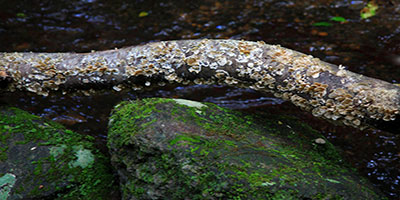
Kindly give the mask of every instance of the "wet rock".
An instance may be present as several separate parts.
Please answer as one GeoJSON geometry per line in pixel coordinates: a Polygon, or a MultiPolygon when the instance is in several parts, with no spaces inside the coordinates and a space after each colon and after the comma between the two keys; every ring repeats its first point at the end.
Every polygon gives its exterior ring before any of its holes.
{"type": "Polygon", "coordinates": [[[124,102],[116,106],[110,119],[108,144],[114,166],[118,172],[123,199],[382,199],[373,187],[352,169],[348,168],[332,145],[328,141],[323,145],[316,144],[315,140],[324,137],[306,125],[300,123],[294,118],[282,116],[247,116],[207,103],[200,103],[183,100],[153,98],[129,102],[124,102]]]}
{"type": "Polygon", "coordinates": [[[47,121],[19,109],[0,107],[0,199],[6,199],[10,200],[19,199],[108,199],[109,195],[113,189],[112,185],[114,178],[108,165],[108,159],[94,148],[91,138],[83,136],[66,129],[60,125],[53,122],[47,121]]]}

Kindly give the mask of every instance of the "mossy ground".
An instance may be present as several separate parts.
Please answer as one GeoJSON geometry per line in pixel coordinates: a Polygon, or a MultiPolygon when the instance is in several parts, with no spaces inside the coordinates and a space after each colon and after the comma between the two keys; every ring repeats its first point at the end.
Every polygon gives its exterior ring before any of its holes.
{"type": "Polygon", "coordinates": [[[194,199],[209,199],[216,198],[239,199],[297,199],[301,198],[322,199],[343,199],[352,198],[381,199],[365,181],[357,176],[355,171],[345,166],[335,148],[328,142],[323,145],[314,143],[315,139],[324,137],[306,125],[297,122],[295,118],[280,116],[264,116],[260,119],[249,115],[248,116],[206,103],[204,107],[190,107],[176,103],[174,100],[154,98],[131,102],[124,102],[116,107],[110,120],[109,139],[108,144],[113,156],[113,162],[127,177],[122,179],[123,194],[125,198],[157,198],[180,199],[187,197],[194,199]]]}
{"type": "Polygon", "coordinates": [[[11,199],[18,197],[33,198],[44,198],[43,195],[47,198],[56,199],[103,199],[108,196],[111,191],[116,189],[113,185],[114,177],[109,166],[108,159],[93,147],[93,138],[75,133],[54,122],[44,120],[19,109],[1,107],[0,112],[0,177],[7,172],[17,174],[17,182],[11,192],[11,199]]]}

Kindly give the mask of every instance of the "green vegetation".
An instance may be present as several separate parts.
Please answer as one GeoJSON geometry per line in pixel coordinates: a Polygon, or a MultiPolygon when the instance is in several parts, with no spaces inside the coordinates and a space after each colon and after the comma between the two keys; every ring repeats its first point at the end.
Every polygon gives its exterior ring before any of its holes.
{"type": "MultiPolygon", "coordinates": [[[[334,25],[330,22],[327,22],[323,21],[321,22],[317,22],[312,24],[312,26],[323,27],[329,27],[334,25]]],[[[342,23],[346,23],[348,22],[344,17],[336,16],[331,18],[330,17],[330,21],[338,22],[342,23]]]]}
{"type": "Polygon", "coordinates": [[[345,18],[338,16],[334,17],[333,17],[329,20],[333,21],[340,22],[347,22],[347,20],[345,18]]]}
{"type": "Polygon", "coordinates": [[[318,22],[311,24],[314,26],[323,26],[327,27],[332,26],[332,23],[326,22],[318,22]]]}
{"type": "Polygon", "coordinates": [[[360,15],[362,19],[366,19],[376,15],[376,12],[379,7],[377,3],[373,0],[371,1],[369,1],[367,5],[360,11],[360,15]]]}

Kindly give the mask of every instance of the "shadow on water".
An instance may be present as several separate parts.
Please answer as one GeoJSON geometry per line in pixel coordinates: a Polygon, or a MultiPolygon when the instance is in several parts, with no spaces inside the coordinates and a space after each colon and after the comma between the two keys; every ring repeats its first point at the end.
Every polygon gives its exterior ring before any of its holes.
{"type": "MultiPolygon", "coordinates": [[[[58,1],[42,0],[24,0],[16,1],[2,0],[0,11],[0,51],[86,52],[140,44],[152,41],[198,38],[225,38],[251,40],[262,40],[268,43],[277,44],[309,54],[331,63],[345,65],[349,70],[395,83],[400,83],[400,4],[396,1],[377,1],[379,7],[375,16],[365,19],[360,19],[360,12],[366,5],[368,1],[332,0],[311,1],[277,0],[219,1],[147,0],[128,1],[84,0],[58,1]],[[344,20],[332,20],[332,17],[343,17],[344,20]]],[[[342,149],[348,161],[392,199],[400,198],[400,135],[394,135],[377,130],[361,131],[349,128],[339,127],[317,119],[301,111],[287,102],[246,89],[231,88],[218,86],[199,86],[170,87],[138,93],[130,91],[123,93],[105,92],[92,97],[80,96],[58,96],[42,97],[26,93],[0,94],[0,101],[61,123],[78,132],[95,136],[100,144],[105,144],[107,120],[112,107],[122,100],[130,100],[149,97],[170,97],[212,102],[222,106],[253,113],[264,112],[294,115],[323,133],[333,143],[342,149]]]]}

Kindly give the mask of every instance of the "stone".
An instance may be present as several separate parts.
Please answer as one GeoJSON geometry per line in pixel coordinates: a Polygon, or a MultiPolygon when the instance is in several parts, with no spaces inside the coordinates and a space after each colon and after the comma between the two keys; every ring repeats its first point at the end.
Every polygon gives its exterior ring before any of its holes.
{"type": "Polygon", "coordinates": [[[117,190],[113,184],[115,179],[108,158],[98,151],[93,144],[93,138],[86,136],[80,135],[56,123],[42,119],[38,117],[16,108],[0,107],[0,199],[4,200],[29,199],[109,199],[110,194],[117,190]]]}
{"type": "Polygon", "coordinates": [[[109,122],[108,145],[112,162],[120,178],[120,186],[123,199],[315,199],[382,199],[381,194],[367,181],[345,163],[334,146],[325,139],[326,143],[322,145],[314,143],[317,138],[324,138],[321,134],[293,117],[273,115],[254,116],[232,111],[209,103],[194,104],[188,101],[156,98],[122,102],[114,108],[109,122]]]}

